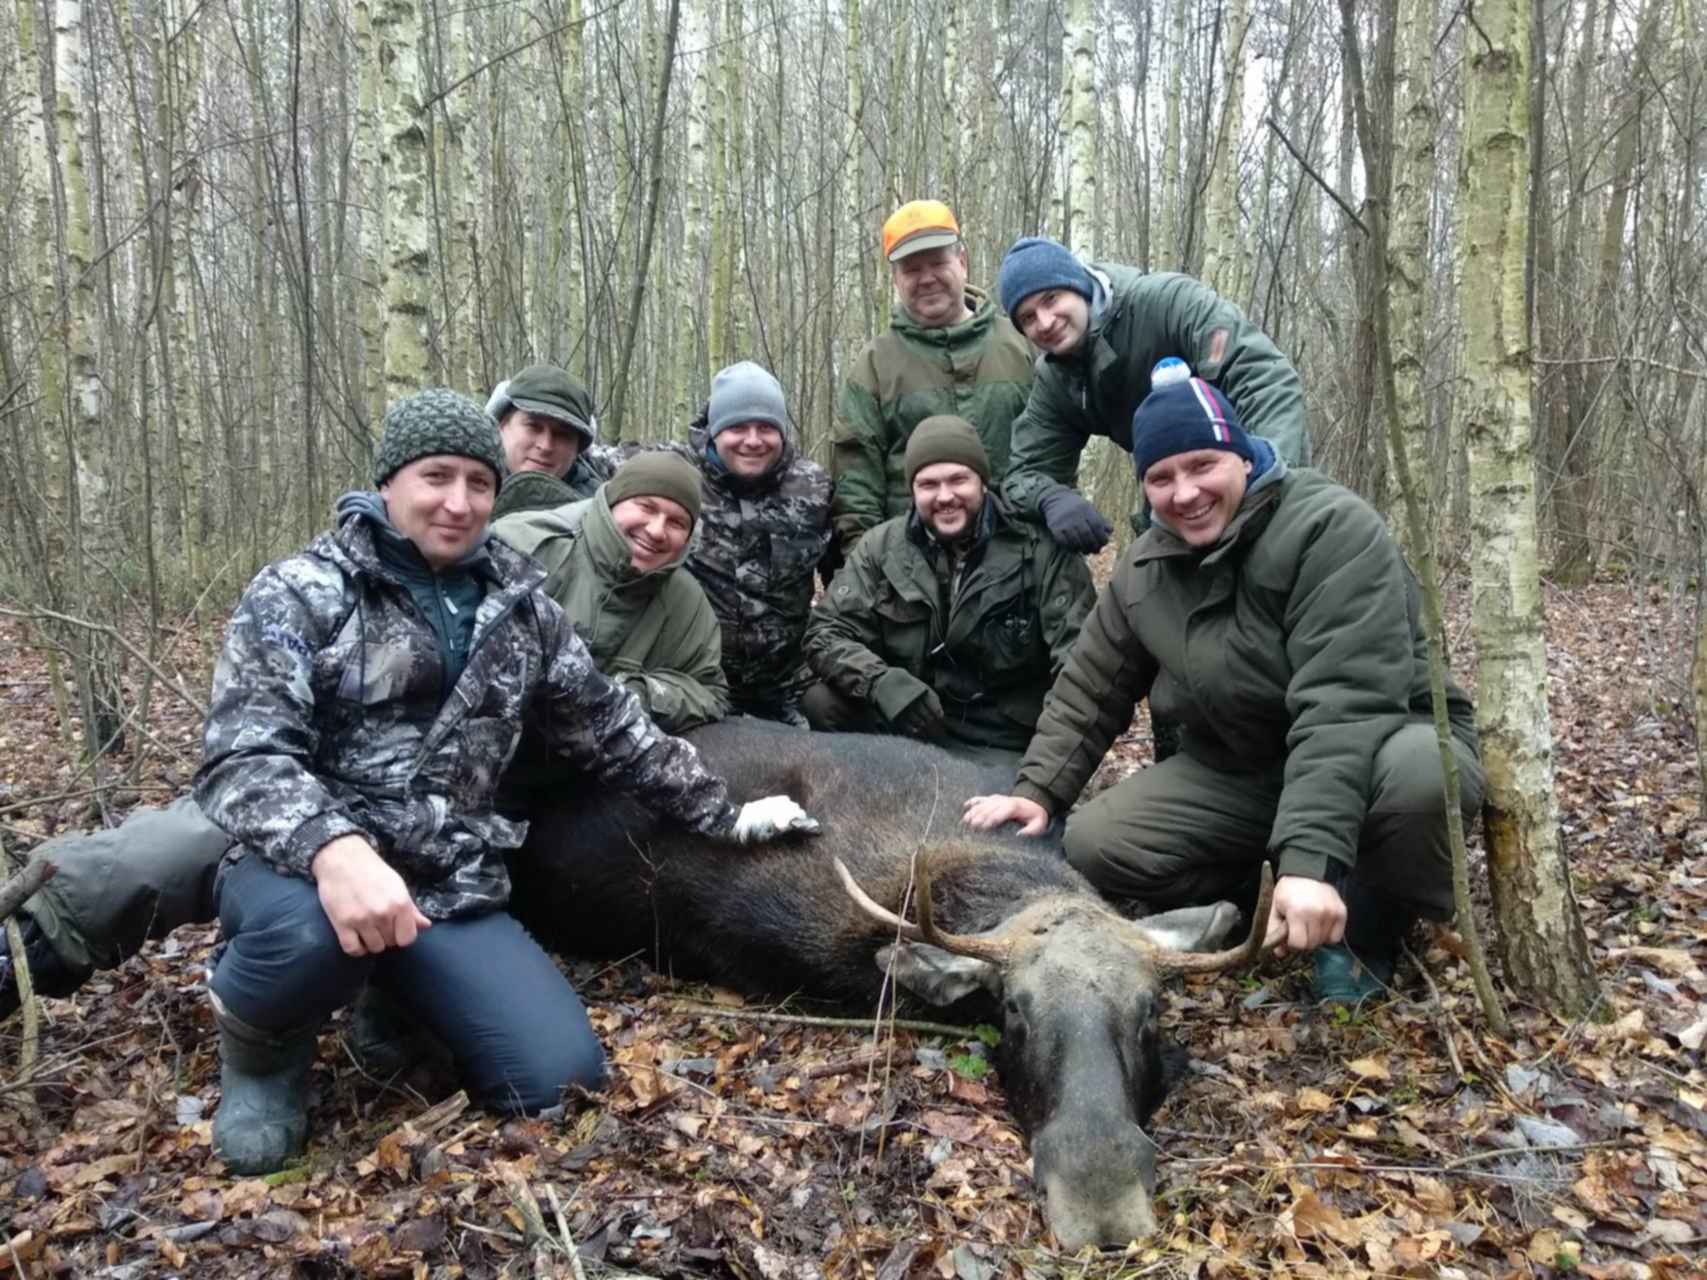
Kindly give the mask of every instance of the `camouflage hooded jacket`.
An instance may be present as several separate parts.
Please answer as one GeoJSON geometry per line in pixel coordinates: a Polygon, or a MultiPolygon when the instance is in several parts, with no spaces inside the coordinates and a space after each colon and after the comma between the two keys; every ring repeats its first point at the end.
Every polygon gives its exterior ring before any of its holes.
{"type": "Polygon", "coordinates": [[[439,920],[501,907],[510,895],[504,853],[521,845],[527,827],[493,811],[496,786],[529,719],[559,753],[606,785],[627,789],[692,830],[725,836],[736,818],[723,781],[706,770],[691,746],[656,729],[633,695],[600,674],[559,607],[539,589],[544,573],[531,561],[493,540],[469,568],[485,582],[466,665],[447,694],[440,645],[410,593],[379,557],[369,516],[354,515],[299,554],[269,565],[250,583],[233,615],[216,670],[195,797],[210,819],[281,872],[307,878],[314,853],[339,835],[360,834],[405,878],[423,914],[439,920]]]}

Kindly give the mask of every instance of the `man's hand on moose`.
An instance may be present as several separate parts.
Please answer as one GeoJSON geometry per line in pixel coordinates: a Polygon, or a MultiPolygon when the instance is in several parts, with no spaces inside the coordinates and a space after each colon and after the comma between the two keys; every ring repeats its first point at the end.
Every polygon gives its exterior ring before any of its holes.
{"type": "Polygon", "coordinates": [[[1048,827],[1050,816],[1047,810],[1036,802],[1022,797],[1009,795],[972,796],[964,805],[962,823],[972,829],[983,831],[994,830],[1009,822],[1020,823],[1018,834],[1025,837],[1041,836],[1048,827]]]}
{"type": "Polygon", "coordinates": [[[820,825],[787,795],[778,795],[744,803],[739,810],[732,835],[736,843],[749,844],[767,841],[786,834],[816,835],[820,833],[820,825]]]}
{"type": "Polygon", "coordinates": [[[1271,948],[1278,957],[1291,951],[1306,952],[1320,946],[1339,942],[1343,938],[1347,912],[1344,901],[1335,888],[1324,882],[1300,876],[1285,875],[1276,882],[1264,945],[1271,948]]]}
{"type": "Polygon", "coordinates": [[[420,931],[431,927],[432,922],[419,911],[402,877],[360,835],[346,835],[329,842],[315,854],[310,867],[324,912],[334,928],[341,948],[351,956],[373,955],[393,947],[408,947],[420,931]]]}

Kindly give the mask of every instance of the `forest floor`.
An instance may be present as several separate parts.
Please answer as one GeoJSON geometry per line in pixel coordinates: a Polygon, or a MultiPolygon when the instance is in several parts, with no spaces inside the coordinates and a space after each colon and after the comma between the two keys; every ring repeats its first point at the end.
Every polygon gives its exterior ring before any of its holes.
{"type": "MultiPolygon", "coordinates": [[[[1160,1233],[1121,1252],[1071,1257],[1056,1250],[1042,1220],[1025,1147],[977,1038],[873,1028],[869,1017],[820,1027],[722,991],[674,983],[637,962],[564,961],[612,1058],[612,1086],[555,1121],[505,1122],[459,1106],[453,1082],[424,1068],[394,1083],[364,1078],[334,1033],[321,1039],[309,1161],[267,1181],[228,1178],[209,1150],[219,1068],[202,979],[213,928],[185,928],[67,1000],[43,1002],[38,1060],[20,1081],[21,1017],[0,1024],[0,1276],[571,1276],[570,1241],[586,1274],[923,1277],[1352,1275],[1674,1277],[1707,1275],[1707,842],[1687,699],[1687,614],[1656,589],[1602,585],[1548,594],[1557,791],[1581,911],[1604,991],[1604,1020],[1566,1022],[1511,997],[1512,1037],[1490,1034],[1463,964],[1437,936],[1416,938],[1392,999],[1350,1013],[1310,1007],[1307,961],[1270,962],[1246,976],[1188,980],[1165,1017],[1195,1063],[1158,1114],[1160,1233]]],[[[60,830],[96,824],[89,785],[58,736],[46,664],[11,625],[0,625],[0,833],[14,852],[60,830]]],[[[138,793],[103,793],[113,812],[182,792],[195,768],[199,717],[170,694],[156,692],[138,793]]],[[[184,630],[168,649],[194,693],[207,689],[207,631],[184,630]]],[[[1141,725],[1098,777],[1103,784],[1149,759],[1141,725]]],[[[1455,669],[1471,670],[1459,609],[1455,669]]],[[[1478,840],[1472,874],[1485,898],[1478,840]]]]}

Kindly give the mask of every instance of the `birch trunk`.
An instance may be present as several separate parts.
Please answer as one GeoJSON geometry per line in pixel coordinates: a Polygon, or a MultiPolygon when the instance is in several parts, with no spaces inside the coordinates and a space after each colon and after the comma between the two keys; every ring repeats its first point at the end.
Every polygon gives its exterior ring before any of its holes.
{"type": "Polygon", "coordinates": [[[1224,70],[1218,77],[1224,90],[1209,174],[1203,278],[1221,294],[1235,298],[1241,293],[1244,256],[1241,252],[1237,197],[1241,115],[1243,107],[1244,49],[1250,18],[1249,0],[1231,0],[1225,11],[1224,36],[1224,70]]]}
{"type": "Polygon", "coordinates": [[[1470,467],[1472,618],[1478,653],[1477,711],[1487,783],[1486,840],[1501,955],[1509,982],[1563,1017],[1585,1016],[1599,1004],[1600,993],[1572,890],[1561,838],[1555,789],[1536,525],[1528,334],[1524,322],[1524,255],[1529,156],[1527,143],[1529,0],[1502,0],[1477,6],[1479,35],[1466,46],[1457,285],[1465,343],[1463,400],[1470,467]]]}
{"type": "Polygon", "coordinates": [[[351,164],[357,186],[359,272],[355,294],[356,327],[360,338],[362,403],[369,431],[377,432],[388,396],[385,378],[385,216],[387,204],[381,155],[382,126],[380,105],[382,79],[381,47],[375,32],[373,0],[356,0],[352,11],[358,84],[356,118],[352,127],[351,164]]]}
{"type": "Polygon", "coordinates": [[[422,30],[420,12],[413,0],[382,0],[376,23],[383,67],[382,102],[384,205],[386,212],[386,251],[384,365],[387,400],[395,400],[428,384],[431,367],[428,327],[431,290],[428,215],[427,139],[421,109],[421,74],[419,52],[422,30]]]}
{"type": "Polygon", "coordinates": [[[1098,252],[1094,211],[1097,203],[1096,128],[1098,97],[1095,75],[1096,32],[1094,0],[1071,0],[1067,9],[1070,99],[1068,116],[1067,177],[1067,245],[1088,261],[1098,252]]]}

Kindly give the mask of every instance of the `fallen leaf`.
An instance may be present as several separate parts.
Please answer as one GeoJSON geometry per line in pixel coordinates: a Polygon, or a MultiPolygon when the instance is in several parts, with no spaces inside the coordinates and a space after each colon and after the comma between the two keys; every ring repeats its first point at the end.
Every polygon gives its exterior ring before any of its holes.
{"type": "Polygon", "coordinates": [[[1298,1111],[1308,1113],[1321,1113],[1332,1109],[1337,1105],[1334,1098],[1319,1089],[1306,1087],[1298,1090],[1294,1101],[1298,1111]]]}
{"type": "Polygon", "coordinates": [[[1387,1081],[1391,1080],[1390,1071],[1383,1061],[1374,1057],[1365,1057],[1350,1061],[1346,1064],[1349,1070],[1362,1079],[1387,1081]]]}

